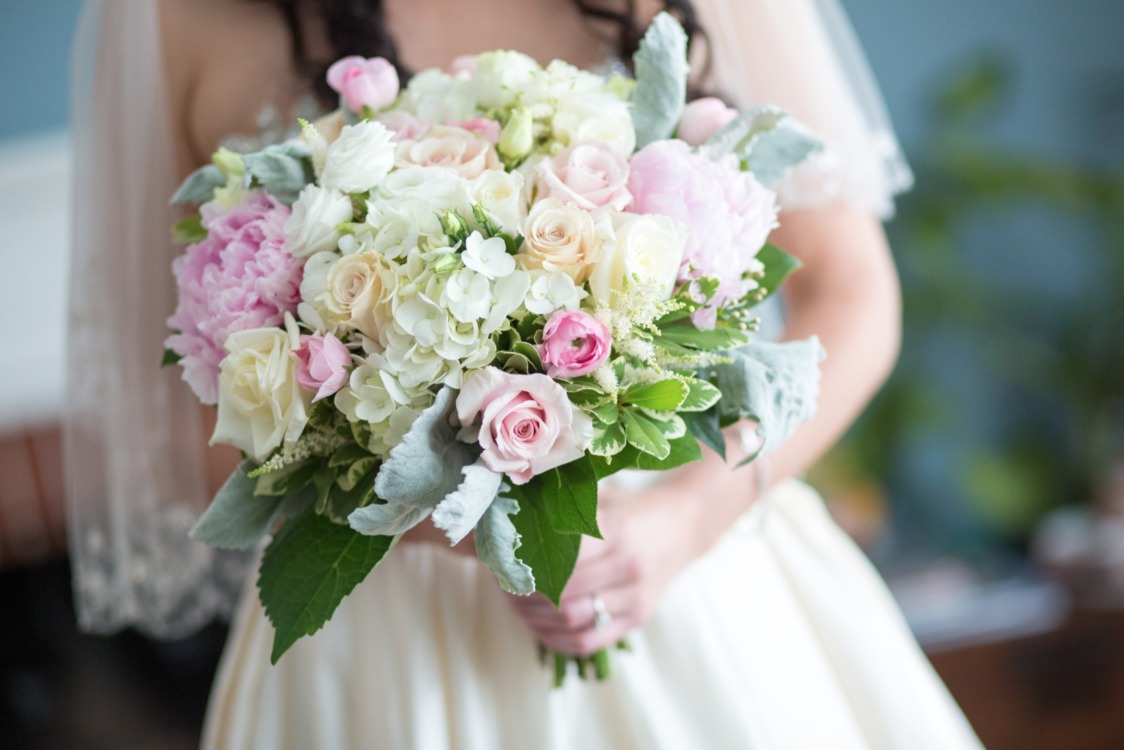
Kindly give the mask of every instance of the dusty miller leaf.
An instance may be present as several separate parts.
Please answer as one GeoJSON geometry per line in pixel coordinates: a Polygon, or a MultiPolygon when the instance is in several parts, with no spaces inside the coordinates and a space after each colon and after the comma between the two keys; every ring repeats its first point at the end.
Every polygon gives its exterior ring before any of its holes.
{"type": "Polygon", "coordinates": [[[271,145],[259,152],[243,156],[247,176],[252,176],[257,183],[278,200],[289,205],[295,202],[303,188],[314,181],[315,177],[311,162],[311,153],[306,145],[294,143],[271,145]]]}
{"type": "Polygon", "coordinates": [[[489,506],[477,525],[475,536],[477,554],[480,560],[491,569],[496,576],[502,588],[513,594],[528,595],[535,591],[535,578],[531,568],[515,556],[521,545],[521,538],[509,516],[519,513],[519,505],[513,498],[500,496],[489,506]]]}
{"type": "Polygon", "coordinates": [[[212,200],[215,189],[226,185],[227,179],[216,165],[209,164],[194,171],[184,180],[171,199],[171,205],[188,204],[201,204],[212,200]]]}
{"type": "Polygon", "coordinates": [[[645,34],[633,59],[636,79],[632,114],[636,133],[637,149],[650,143],[671,137],[679,123],[685,104],[689,68],[687,60],[687,36],[682,26],[668,13],[662,11],[653,21],[645,34]]]}
{"type": "Polygon", "coordinates": [[[707,157],[717,158],[733,153],[743,160],[759,182],[768,187],[774,187],[784,179],[789,171],[823,148],[822,142],[806,127],[783,110],[773,106],[766,105],[745,111],[711,137],[700,149],[707,157]]]}
{"type": "Polygon", "coordinates": [[[433,524],[445,532],[453,545],[459,543],[477,524],[496,498],[502,483],[502,475],[478,463],[463,468],[463,480],[459,486],[439,503],[433,513],[433,524]]]}

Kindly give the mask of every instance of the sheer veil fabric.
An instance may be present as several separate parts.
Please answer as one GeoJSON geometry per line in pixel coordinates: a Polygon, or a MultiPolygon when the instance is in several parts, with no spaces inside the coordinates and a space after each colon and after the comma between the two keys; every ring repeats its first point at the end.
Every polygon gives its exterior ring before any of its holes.
{"type": "MultiPolygon", "coordinates": [[[[73,60],[72,125],[75,150],[75,205],[69,345],[69,409],[65,436],[71,554],[80,624],[89,631],[108,632],[132,625],[156,637],[187,635],[216,616],[228,616],[246,573],[246,557],[193,543],[186,534],[208,502],[203,431],[198,406],[175,368],[159,368],[166,319],[175,307],[168,228],[175,218],[166,204],[178,178],[164,85],[157,0],[86,0],[73,60]]],[[[837,0],[695,0],[712,40],[712,86],[743,106],[766,102],[783,105],[824,135],[829,148],[819,162],[793,177],[781,195],[787,208],[805,207],[842,197],[882,217],[891,215],[893,194],[909,185],[911,179],[871,76],[837,0]]]]}

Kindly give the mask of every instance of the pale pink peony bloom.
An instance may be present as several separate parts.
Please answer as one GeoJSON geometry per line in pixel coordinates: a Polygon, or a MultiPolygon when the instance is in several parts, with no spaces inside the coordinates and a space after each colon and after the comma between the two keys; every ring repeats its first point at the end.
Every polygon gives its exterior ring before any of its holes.
{"type": "Polygon", "coordinates": [[[400,85],[397,72],[393,65],[383,58],[373,58],[367,59],[357,56],[349,56],[339,60],[328,69],[327,78],[329,86],[339,94],[345,106],[357,114],[362,113],[364,107],[377,111],[390,105],[397,97],[400,85]]]}
{"type": "Polygon", "coordinates": [[[294,312],[299,302],[303,264],[285,249],[284,224],[291,210],[263,191],[258,190],[247,194],[240,204],[228,209],[216,203],[204,204],[201,209],[203,224],[209,236],[200,243],[188,246],[183,254],[172,263],[178,290],[177,308],[166,324],[177,332],[168,338],[165,345],[180,356],[184,379],[203,403],[216,404],[219,366],[225,354],[224,345],[228,336],[236,331],[282,325],[285,312],[294,312]]]}
{"type": "Polygon", "coordinates": [[[501,126],[499,122],[493,119],[481,117],[466,121],[451,121],[445,124],[456,127],[481,135],[494,145],[498,143],[501,131],[501,126]]]}
{"type": "Polygon", "coordinates": [[[683,222],[691,229],[679,277],[679,282],[689,282],[704,276],[715,277],[721,283],[711,303],[694,314],[691,319],[701,328],[714,327],[716,309],[736,301],[755,288],[756,282],[746,274],[761,269],[756,256],[777,224],[776,194],[762,185],[749,173],[740,171],[736,156],[715,161],[695,152],[683,141],[654,141],[632,157],[629,187],[634,199],[629,210],[636,213],[661,214],[683,222]]]}
{"type": "Polygon", "coordinates": [[[539,198],[554,196],[565,202],[572,202],[586,211],[607,207],[617,211],[623,210],[632,199],[628,189],[629,166],[625,158],[604,143],[592,142],[574,145],[562,151],[551,159],[545,159],[537,165],[539,198]]]}
{"type": "Polygon", "coordinates": [[[301,387],[315,394],[313,403],[334,394],[348,382],[350,367],[352,363],[350,353],[344,344],[330,332],[323,336],[317,335],[300,335],[300,345],[290,353],[296,361],[296,380],[301,387]]]}
{"type": "Polygon", "coordinates": [[[481,459],[490,470],[506,474],[516,485],[526,484],[534,476],[580,458],[593,439],[592,419],[572,405],[565,390],[548,376],[541,374],[520,375],[506,373],[494,367],[487,367],[477,371],[467,378],[456,401],[457,416],[463,426],[459,438],[471,442],[478,442],[483,450],[481,459]]]}
{"type": "Polygon", "coordinates": [[[612,336],[606,326],[593,316],[579,310],[559,310],[550,317],[543,331],[543,342],[538,348],[543,364],[547,366],[547,374],[553,378],[571,378],[586,375],[598,369],[610,356],[612,336]]]}
{"type": "Polygon", "coordinates": [[[715,133],[737,117],[738,111],[728,106],[721,100],[713,97],[705,97],[690,102],[685,108],[678,127],[677,136],[692,146],[701,145],[715,133]]]}

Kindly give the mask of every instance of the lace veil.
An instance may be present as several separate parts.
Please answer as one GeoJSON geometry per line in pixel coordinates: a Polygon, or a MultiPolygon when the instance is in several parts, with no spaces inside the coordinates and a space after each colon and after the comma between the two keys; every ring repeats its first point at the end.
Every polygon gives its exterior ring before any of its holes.
{"type": "MultiPolygon", "coordinates": [[[[74,223],[68,375],[70,400],[65,436],[71,554],[80,626],[94,632],[110,632],[131,625],[159,638],[183,635],[230,611],[246,574],[246,557],[191,542],[186,534],[208,502],[201,411],[176,369],[159,367],[166,320],[175,303],[168,228],[175,218],[166,204],[178,181],[164,83],[157,0],[86,0],[73,59],[72,123],[75,158],[74,223]]],[[[702,20],[711,35],[713,75],[710,85],[743,106],[769,101],[786,107],[825,136],[830,149],[818,162],[795,176],[782,195],[788,208],[812,205],[842,196],[885,218],[892,212],[892,196],[912,180],[861,52],[836,0],[695,0],[702,20]]]]}

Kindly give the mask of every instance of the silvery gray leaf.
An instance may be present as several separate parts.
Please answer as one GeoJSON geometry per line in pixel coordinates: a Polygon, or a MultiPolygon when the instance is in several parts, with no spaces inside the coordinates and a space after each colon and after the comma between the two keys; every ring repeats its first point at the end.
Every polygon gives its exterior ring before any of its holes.
{"type": "Polygon", "coordinates": [[[307,146],[297,141],[270,146],[258,152],[243,156],[247,175],[252,177],[268,192],[280,201],[290,205],[295,201],[304,187],[314,181],[315,177],[311,161],[311,152],[307,146]]]}
{"type": "Polygon", "coordinates": [[[497,496],[502,480],[502,475],[489,469],[478,462],[463,469],[464,479],[457,489],[445,497],[433,512],[433,523],[445,532],[453,545],[459,543],[477,524],[497,496]]]}
{"type": "Polygon", "coordinates": [[[477,554],[480,560],[492,570],[504,590],[517,595],[529,595],[535,591],[535,581],[532,569],[516,557],[515,553],[521,545],[521,539],[509,517],[519,512],[518,503],[514,499],[500,495],[487,509],[477,525],[475,535],[477,554]]]}
{"type": "Polygon", "coordinates": [[[714,367],[713,373],[723,396],[719,403],[723,416],[757,421],[756,435],[762,440],[759,449],[747,461],[770,452],[784,442],[800,424],[811,419],[815,412],[819,391],[820,363],[826,355],[817,337],[782,343],[756,342],[725,353],[735,361],[714,367]]]}
{"type": "Polygon", "coordinates": [[[171,199],[170,205],[189,204],[201,204],[212,200],[213,192],[216,188],[224,186],[227,182],[226,178],[216,165],[209,164],[194,171],[184,180],[171,199]]]}
{"type": "Polygon", "coordinates": [[[367,536],[380,535],[392,536],[404,533],[422,521],[432,512],[432,508],[419,508],[398,504],[373,504],[354,510],[348,517],[348,523],[352,529],[367,536]]]}
{"type": "Polygon", "coordinates": [[[682,26],[668,13],[662,11],[653,21],[643,38],[633,59],[636,83],[632,98],[633,104],[632,114],[636,133],[637,149],[650,143],[672,137],[679,122],[685,105],[689,67],[687,61],[687,36],[682,26]]]}
{"type": "Polygon", "coordinates": [[[823,149],[822,143],[810,130],[782,109],[767,105],[745,111],[711,137],[699,150],[713,160],[732,153],[745,161],[750,172],[764,185],[772,188],[781,182],[792,169],[823,149]]]}
{"type": "Polygon", "coordinates": [[[191,538],[214,546],[237,549],[248,549],[254,547],[263,536],[271,531],[279,518],[293,516],[314,499],[314,492],[307,490],[285,496],[256,496],[254,492],[257,480],[248,477],[248,473],[256,466],[253,462],[244,461],[226,481],[207,510],[190,532],[191,538]]]}

